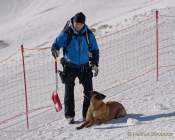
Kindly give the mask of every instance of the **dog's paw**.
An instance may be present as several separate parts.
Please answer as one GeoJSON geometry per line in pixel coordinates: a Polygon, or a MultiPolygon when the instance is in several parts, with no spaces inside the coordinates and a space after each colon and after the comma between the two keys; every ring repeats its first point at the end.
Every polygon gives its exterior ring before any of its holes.
{"type": "Polygon", "coordinates": [[[77,129],[75,130],[79,130],[83,128],[80,126],[75,128],[77,129]]]}

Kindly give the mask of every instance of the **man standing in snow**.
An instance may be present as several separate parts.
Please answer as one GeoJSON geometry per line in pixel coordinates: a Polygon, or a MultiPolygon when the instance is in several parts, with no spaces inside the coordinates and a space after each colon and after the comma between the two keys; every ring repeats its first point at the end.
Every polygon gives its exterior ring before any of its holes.
{"type": "Polygon", "coordinates": [[[86,18],[84,14],[80,12],[74,15],[66,24],[63,30],[56,38],[52,46],[51,51],[54,58],[59,57],[59,51],[62,47],[63,49],[63,58],[61,59],[61,63],[63,66],[62,80],[65,85],[65,94],[64,98],[65,110],[65,117],[68,121],[70,123],[74,123],[75,110],[74,93],[75,78],[77,77],[79,78],[79,82],[83,85],[84,91],[84,96],[83,107],[82,114],[84,119],[86,116],[87,111],[90,104],[91,92],[89,92],[93,90],[92,78],[93,76],[97,76],[98,72],[99,55],[99,51],[97,43],[94,35],[92,32],[85,23],[86,18]]]}

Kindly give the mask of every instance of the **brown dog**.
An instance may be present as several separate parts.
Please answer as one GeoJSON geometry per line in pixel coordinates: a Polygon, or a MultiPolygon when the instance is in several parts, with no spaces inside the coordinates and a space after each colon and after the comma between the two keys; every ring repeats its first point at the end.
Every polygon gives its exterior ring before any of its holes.
{"type": "Polygon", "coordinates": [[[94,91],[92,91],[92,95],[89,108],[88,109],[85,122],[80,126],[75,129],[81,129],[85,127],[89,127],[93,125],[94,124],[99,124],[104,123],[115,118],[123,117],[127,115],[126,111],[122,104],[119,103],[114,101],[107,102],[105,103],[102,101],[106,96],[98,92],[94,91]]]}

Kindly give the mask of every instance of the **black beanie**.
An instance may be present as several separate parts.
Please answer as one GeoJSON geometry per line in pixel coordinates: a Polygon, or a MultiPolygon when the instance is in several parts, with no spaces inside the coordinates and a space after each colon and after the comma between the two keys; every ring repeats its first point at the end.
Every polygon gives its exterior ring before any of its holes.
{"type": "Polygon", "coordinates": [[[76,14],[75,13],[74,20],[75,22],[82,23],[84,24],[86,19],[85,15],[81,12],[80,12],[76,14]]]}

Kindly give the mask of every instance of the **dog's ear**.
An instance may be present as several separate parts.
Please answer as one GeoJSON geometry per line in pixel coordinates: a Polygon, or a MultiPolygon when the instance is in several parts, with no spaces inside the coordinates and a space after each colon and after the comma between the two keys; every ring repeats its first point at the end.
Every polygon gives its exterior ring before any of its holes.
{"type": "Polygon", "coordinates": [[[93,95],[95,95],[102,94],[96,91],[91,91],[92,96],[93,95]]]}
{"type": "Polygon", "coordinates": [[[101,100],[105,99],[106,96],[102,94],[98,94],[97,96],[96,94],[96,98],[97,100],[101,100]]]}
{"type": "Polygon", "coordinates": [[[106,96],[105,95],[95,91],[94,92],[93,94],[96,94],[95,98],[98,100],[102,100],[105,99],[106,96]]]}

